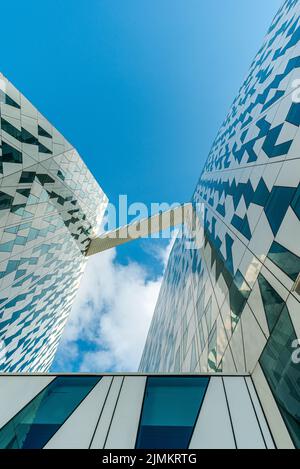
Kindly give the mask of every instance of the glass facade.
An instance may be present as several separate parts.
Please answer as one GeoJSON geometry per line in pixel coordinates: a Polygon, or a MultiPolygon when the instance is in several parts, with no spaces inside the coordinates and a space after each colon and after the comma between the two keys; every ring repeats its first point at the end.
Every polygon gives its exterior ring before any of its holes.
{"type": "Polygon", "coordinates": [[[201,377],[197,378],[193,377],[149,377],[147,381],[144,399],[139,430],[137,438],[136,447],[140,449],[157,448],[162,448],[169,449],[173,448],[182,449],[188,448],[194,427],[207,387],[209,379],[201,377]]]}
{"type": "Polygon", "coordinates": [[[198,220],[197,233],[185,233],[185,237],[176,239],[169,260],[139,368],[142,372],[246,372],[253,373],[262,368],[266,380],[274,395],[293,442],[299,448],[300,381],[297,375],[297,365],[292,362],[291,339],[300,337],[300,295],[294,284],[300,272],[300,212],[299,208],[300,180],[300,137],[299,104],[293,102],[293,80],[299,78],[300,56],[300,1],[286,0],[275,17],[262,46],[251,64],[248,75],[241,87],[215,139],[192,197],[192,201],[198,220]],[[193,246],[186,241],[193,237],[197,239],[193,246]]]}
{"type": "Polygon", "coordinates": [[[287,308],[284,307],[278,320],[272,332],[265,348],[260,358],[260,364],[272,391],[279,408],[296,446],[300,449],[300,369],[299,364],[293,362],[291,356],[292,344],[297,339],[295,333],[287,308]]]}
{"type": "Polygon", "coordinates": [[[57,377],[39,394],[0,430],[0,448],[5,449],[39,449],[44,447],[45,445],[97,383],[100,381],[101,377],[77,377],[67,376],[65,377],[57,377]]]}
{"type": "Polygon", "coordinates": [[[92,238],[98,230],[107,202],[107,198],[73,147],[6,78],[0,74],[0,187],[0,341],[1,345],[0,372],[47,371],[53,359],[86,263],[85,253],[92,238]]]}
{"type": "Polygon", "coordinates": [[[137,374],[96,376],[83,374],[52,377],[28,374],[10,375],[0,374],[0,400],[6,404],[6,408],[1,407],[0,416],[0,448],[13,449],[23,448],[68,449],[104,449],[107,456],[111,449],[147,449],[182,450],[198,448],[257,449],[274,448],[274,443],[266,422],[262,408],[249,376],[222,376],[218,374],[209,377],[201,374],[176,375],[156,375],[142,376],[137,374]]]}

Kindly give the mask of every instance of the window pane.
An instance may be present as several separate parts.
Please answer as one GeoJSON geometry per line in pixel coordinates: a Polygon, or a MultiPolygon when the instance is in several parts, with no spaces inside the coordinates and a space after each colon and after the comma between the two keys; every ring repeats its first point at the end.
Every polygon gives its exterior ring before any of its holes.
{"type": "Polygon", "coordinates": [[[4,142],[2,142],[2,160],[3,162],[12,163],[18,163],[18,164],[22,163],[22,153],[8,144],[4,142]]]}
{"type": "Polygon", "coordinates": [[[0,431],[0,448],[13,448],[24,449],[33,448],[37,449],[43,447],[71,414],[75,409],[91,390],[99,381],[102,377],[69,377],[58,377],[52,382],[11,420],[0,431]]]}
{"type": "Polygon", "coordinates": [[[174,448],[183,449],[187,448],[189,443],[196,420],[208,383],[209,379],[202,377],[186,377],[182,378],[178,377],[152,377],[147,380],[145,395],[140,426],[137,439],[136,448],[146,449],[147,448],[162,448],[169,449],[174,448]]]}
{"type": "Polygon", "coordinates": [[[300,271],[300,258],[295,254],[289,251],[285,248],[276,242],[273,243],[268,254],[268,257],[294,281],[296,280],[300,271]]]}
{"type": "Polygon", "coordinates": [[[285,302],[269,283],[265,279],[262,274],[259,274],[258,279],[260,290],[265,312],[269,330],[270,334],[271,333],[277,321],[284,306],[285,302]]]}
{"type": "Polygon", "coordinates": [[[264,372],[278,405],[283,418],[290,432],[292,438],[297,448],[300,448],[300,391],[299,387],[300,379],[300,373],[299,364],[293,363],[291,355],[293,351],[292,343],[296,340],[296,335],[286,306],[285,306],[260,358],[260,364],[264,372]]]}
{"type": "Polygon", "coordinates": [[[40,126],[38,124],[38,135],[41,136],[49,138],[52,138],[52,136],[44,129],[40,126]]]}

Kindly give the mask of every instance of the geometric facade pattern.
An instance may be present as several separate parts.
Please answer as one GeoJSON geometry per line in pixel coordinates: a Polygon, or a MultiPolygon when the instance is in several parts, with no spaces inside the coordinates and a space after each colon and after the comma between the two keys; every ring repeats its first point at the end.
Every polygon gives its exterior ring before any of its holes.
{"type": "Polygon", "coordinates": [[[291,358],[300,333],[300,291],[294,286],[300,272],[300,106],[294,98],[294,80],[300,79],[300,1],[286,0],[276,15],[261,48],[252,63],[249,72],[216,137],[192,198],[200,221],[199,235],[202,241],[200,249],[186,249],[186,238],[176,239],[168,264],[139,369],[146,372],[250,372],[261,396],[269,395],[266,412],[270,424],[277,428],[276,437],[287,445],[300,447],[300,367],[291,358]]]}
{"type": "Polygon", "coordinates": [[[49,369],[78,287],[85,263],[85,253],[91,237],[96,235],[107,202],[107,198],[75,150],[64,138],[10,82],[0,74],[0,287],[0,371],[45,371],[49,369]]]}
{"type": "Polygon", "coordinates": [[[275,445],[250,376],[246,375],[228,376],[188,375],[175,376],[116,375],[40,375],[0,375],[0,400],[6,404],[0,408],[0,449],[134,449],[198,449],[207,448],[246,449],[274,449],[275,445]]]}

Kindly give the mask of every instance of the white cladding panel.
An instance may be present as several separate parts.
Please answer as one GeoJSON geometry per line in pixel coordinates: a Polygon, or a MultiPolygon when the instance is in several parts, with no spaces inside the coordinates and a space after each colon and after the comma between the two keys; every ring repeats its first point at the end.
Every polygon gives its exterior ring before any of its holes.
{"type": "Polygon", "coordinates": [[[104,447],[112,420],[115,409],[117,403],[124,377],[120,376],[114,376],[104,407],[97,426],[96,431],[92,440],[91,445],[91,449],[100,449],[104,448],[104,447]]]}
{"type": "Polygon", "coordinates": [[[112,377],[103,377],[100,381],[76,409],[62,426],[49,441],[45,447],[47,449],[52,449],[56,448],[61,449],[88,449],[90,444],[104,405],[112,379],[112,377]]]}
{"type": "Polygon", "coordinates": [[[268,425],[257,396],[253,383],[250,377],[246,377],[245,379],[251,398],[260,426],[265,442],[266,445],[268,449],[275,449],[275,446],[272,438],[270,433],[268,425]]]}
{"type": "Polygon", "coordinates": [[[210,378],[210,380],[204,401],[201,408],[190,444],[190,449],[234,449],[236,448],[226,400],[222,378],[210,378]]]}
{"type": "Polygon", "coordinates": [[[251,401],[249,393],[247,389],[245,381],[243,377],[225,377],[224,382],[228,403],[234,431],[237,447],[239,449],[264,449],[265,447],[264,441],[260,429],[251,401]]]}
{"type": "Polygon", "coordinates": [[[105,447],[109,449],[116,448],[134,448],[136,439],[143,400],[146,381],[146,377],[125,377],[111,425],[105,447]]]}

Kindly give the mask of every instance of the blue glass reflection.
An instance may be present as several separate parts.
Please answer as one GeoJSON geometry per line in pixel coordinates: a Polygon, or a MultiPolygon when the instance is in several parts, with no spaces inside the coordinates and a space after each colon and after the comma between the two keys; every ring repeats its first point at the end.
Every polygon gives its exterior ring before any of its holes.
{"type": "Polygon", "coordinates": [[[36,449],[43,448],[50,439],[92,389],[99,381],[101,377],[78,376],[76,377],[66,376],[68,377],[57,377],[41,392],[0,430],[0,448],[5,449],[36,449]]]}
{"type": "Polygon", "coordinates": [[[136,448],[145,449],[152,448],[161,449],[159,448],[170,449],[174,448],[181,449],[188,448],[189,443],[193,430],[205,393],[208,384],[209,378],[201,377],[150,377],[147,382],[144,401],[139,431],[137,437],[136,448]]]}

